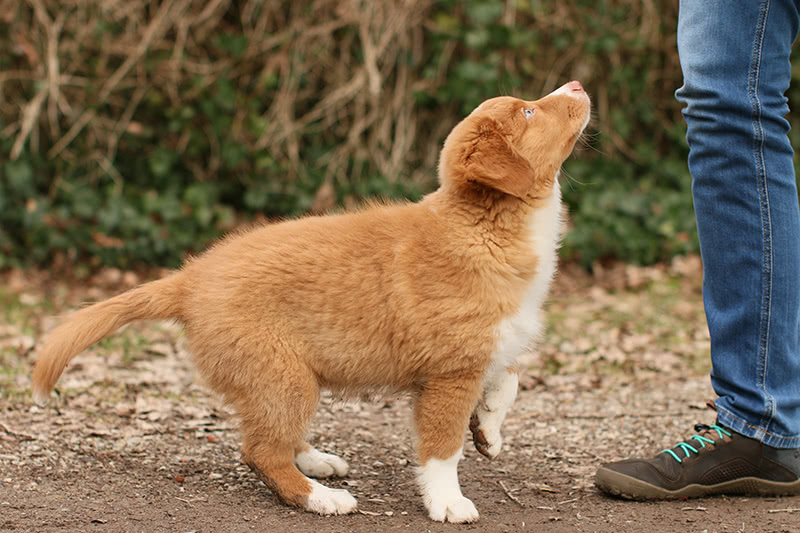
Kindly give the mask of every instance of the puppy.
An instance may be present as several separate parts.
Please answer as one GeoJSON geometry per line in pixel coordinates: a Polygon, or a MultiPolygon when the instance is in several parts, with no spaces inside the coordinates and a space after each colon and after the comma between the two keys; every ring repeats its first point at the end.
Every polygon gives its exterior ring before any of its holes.
{"type": "Polygon", "coordinates": [[[373,391],[412,393],[421,493],[431,520],[470,523],[480,517],[473,503],[461,494],[457,474],[466,428],[470,426],[479,452],[493,458],[501,450],[500,426],[518,391],[514,360],[541,330],[540,310],[554,272],[561,228],[558,171],[589,120],[591,100],[575,80],[536,102],[503,96],[485,101],[451,131],[443,146],[439,167],[440,188],[419,203],[373,206],[350,213],[293,220],[232,234],[170,275],[74,313],[50,334],[33,373],[33,391],[38,402],[44,402],[70,359],[130,321],[173,318],[184,326],[196,366],[209,385],[237,411],[243,436],[243,458],[272,491],[288,504],[325,515],[354,512],[357,502],[348,492],[327,487],[308,477],[344,476],[349,468],[341,458],[314,450],[304,438],[322,388],[351,396],[373,391]]]}

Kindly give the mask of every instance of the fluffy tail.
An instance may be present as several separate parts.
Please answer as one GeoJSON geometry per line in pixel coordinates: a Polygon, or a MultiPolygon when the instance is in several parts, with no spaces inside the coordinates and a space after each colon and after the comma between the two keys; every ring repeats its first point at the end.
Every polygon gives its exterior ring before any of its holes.
{"type": "Polygon", "coordinates": [[[72,358],[93,344],[101,340],[124,325],[137,320],[181,318],[182,272],[177,272],[166,277],[140,286],[105,301],[97,303],[73,313],[50,334],[35,366],[33,377],[33,392],[35,401],[40,404],[45,404],[53,387],[72,358]]]}

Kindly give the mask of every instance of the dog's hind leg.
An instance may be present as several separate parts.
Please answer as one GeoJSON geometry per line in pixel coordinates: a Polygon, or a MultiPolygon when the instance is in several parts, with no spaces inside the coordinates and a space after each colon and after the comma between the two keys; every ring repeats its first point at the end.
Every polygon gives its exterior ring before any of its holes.
{"type": "Polygon", "coordinates": [[[418,479],[424,503],[432,520],[458,523],[475,521],[480,516],[473,503],[462,495],[458,479],[457,466],[462,454],[465,433],[471,413],[475,406],[481,391],[481,375],[430,379],[423,387],[414,405],[414,416],[418,439],[418,452],[420,465],[418,479]]]}
{"type": "Polygon", "coordinates": [[[283,372],[280,379],[267,383],[237,401],[235,406],[241,417],[244,441],[243,448],[244,460],[265,484],[285,503],[324,515],[345,514],[356,511],[356,501],[348,491],[329,488],[307,477],[297,468],[295,455],[298,442],[302,442],[308,421],[314,412],[319,396],[317,383],[310,371],[294,368],[290,371],[283,372]]]}

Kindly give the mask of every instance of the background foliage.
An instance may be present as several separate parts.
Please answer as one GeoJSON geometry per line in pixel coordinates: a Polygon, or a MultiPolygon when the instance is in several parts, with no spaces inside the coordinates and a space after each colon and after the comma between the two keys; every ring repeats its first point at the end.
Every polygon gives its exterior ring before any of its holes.
{"type": "Polygon", "coordinates": [[[145,263],[176,266],[184,256],[243,220],[319,211],[374,195],[416,198],[436,187],[435,168],[439,147],[450,128],[483,99],[502,93],[535,98],[571,79],[580,79],[594,99],[595,115],[587,145],[568,161],[564,195],[571,207],[573,226],[565,244],[564,255],[587,264],[608,258],[648,263],[696,248],[683,124],[673,92],[681,82],[675,42],[677,3],[672,0],[568,0],[388,1],[326,0],[301,1],[215,0],[0,0],[0,266],[85,264],[130,267],[145,263]]]}

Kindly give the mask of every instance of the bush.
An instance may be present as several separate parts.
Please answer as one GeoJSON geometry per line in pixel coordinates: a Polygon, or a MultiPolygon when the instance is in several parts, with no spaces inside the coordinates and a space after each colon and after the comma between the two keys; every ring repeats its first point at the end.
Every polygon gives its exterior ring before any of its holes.
{"type": "Polygon", "coordinates": [[[254,0],[134,0],[116,3],[39,0],[9,4],[0,28],[0,74],[0,258],[0,267],[88,262],[90,266],[177,265],[183,257],[243,220],[287,216],[354,203],[367,196],[415,199],[435,187],[435,162],[444,136],[455,123],[485,98],[506,92],[534,99],[570,79],[580,79],[593,97],[596,111],[591,147],[571,159],[565,168],[573,180],[563,185],[574,224],[563,251],[567,257],[588,264],[605,257],[647,263],[696,249],[682,121],[672,94],[681,81],[675,48],[676,7],[672,1],[581,0],[509,2],[499,0],[395,2],[258,2],[254,0]]]}

